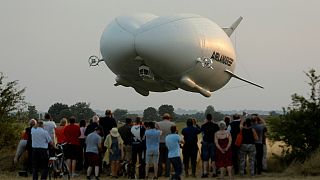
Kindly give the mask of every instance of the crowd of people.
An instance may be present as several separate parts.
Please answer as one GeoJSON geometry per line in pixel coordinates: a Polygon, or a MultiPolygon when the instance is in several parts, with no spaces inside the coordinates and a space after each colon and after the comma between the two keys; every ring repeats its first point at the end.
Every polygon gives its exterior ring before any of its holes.
{"type": "Polygon", "coordinates": [[[41,179],[46,179],[48,174],[48,161],[50,156],[54,156],[56,144],[64,144],[64,153],[71,177],[76,177],[85,169],[88,180],[93,177],[99,180],[100,174],[109,169],[111,178],[117,178],[122,175],[132,179],[157,179],[161,176],[168,177],[173,180],[180,180],[183,172],[185,177],[197,177],[197,163],[201,162],[201,178],[214,177],[224,178],[226,174],[230,180],[236,174],[243,176],[248,173],[252,178],[266,169],[266,125],[264,120],[256,114],[249,115],[245,113],[241,116],[236,114],[231,117],[227,116],[221,121],[214,121],[211,114],[207,114],[201,127],[193,117],[186,120],[186,126],[180,132],[168,113],[163,114],[161,121],[144,122],[140,116],[135,119],[126,118],[125,124],[120,126],[114,118],[110,110],[106,110],[105,117],[93,116],[88,124],[85,119],[77,123],[75,117],[63,118],[57,127],[49,114],[44,115],[46,119],[37,121],[32,118],[29,123],[29,127],[25,129],[22,140],[20,141],[14,161],[17,162],[25,147],[28,153],[27,171],[33,173],[33,179],[38,179],[38,174],[41,169],[41,179]],[[240,133],[242,138],[241,144],[236,144],[235,142],[240,133]],[[198,154],[200,154],[201,161],[198,160],[198,154]],[[246,168],[247,164],[249,168],[247,173],[246,168]],[[171,170],[175,171],[171,176],[171,170]]]}

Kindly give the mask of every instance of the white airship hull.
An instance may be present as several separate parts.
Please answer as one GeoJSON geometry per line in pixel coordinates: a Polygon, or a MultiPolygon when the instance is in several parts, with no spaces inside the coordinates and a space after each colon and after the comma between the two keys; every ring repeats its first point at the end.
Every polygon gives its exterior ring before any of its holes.
{"type": "Polygon", "coordinates": [[[236,57],[234,49],[229,37],[223,29],[209,19],[197,15],[189,14],[182,14],[160,17],[150,14],[138,14],[130,16],[121,16],[116,18],[107,26],[102,35],[100,42],[100,49],[103,59],[107,65],[117,76],[115,85],[122,85],[128,87],[132,87],[139,93],[145,96],[149,95],[149,91],[162,92],[173,90],[181,88],[187,91],[197,92],[207,97],[211,96],[211,92],[218,90],[228,83],[233,74],[236,62],[236,57]]]}

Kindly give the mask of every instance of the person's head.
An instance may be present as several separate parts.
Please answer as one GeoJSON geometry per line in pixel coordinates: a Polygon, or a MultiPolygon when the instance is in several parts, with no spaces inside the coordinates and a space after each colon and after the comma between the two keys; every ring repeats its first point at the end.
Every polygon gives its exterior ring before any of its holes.
{"type": "Polygon", "coordinates": [[[155,127],[155,122],[151,121],[148,123],[148,125],[150,129],[154,129],[155,127]]]}
{"type": "Polygon", "coordinates": [[[83,119],[82,119],[79,124],[80,127],[86,127],[86,121],[83,119]]]}
{"type": "Polygon", "coordinates": [[[227,124],[229,124],[231,120],[230,116],[225,116],[224,118],[224,122],[227,124]]]}
{"type": "Polygon", "coordinates": [[[71,116],[69,119],[69,123],[72,124],[73,124],[77,121],[76,120],[75,116],[71,116]]]}
{"type": "Polygon", "coordinates": [[[244,126],[249,127],[251,127],[251,118],[246,118],[245,123],[244,121],[244,126]]]}
{"type": "Polygon", "coordinates": [[[36,125],[37,123],[38,122],[34,119],[31,119],[29,122],[29,126],[32,127],[36,125]]]}
{"type": "Polygon", "coordinates": [[[112,117],[112,111],[107,109],[105,112],[105,115],[109,117],[112,117]]]}
{"type": "Polygon", "coordinates": [[[125,121],[126,124],[128,125],[132,124],[132,119],[130,118],[126,118],[125,121]]]}
{"type": "Polygon", "coordinates": [[[165,113],[164,115],[163,113],[162,119],[165,120],[170,120],[171,118],[170,114],[169,113],[165,113]]]}
{"type": "Polygon", "coordinates": [[[240,115],[238,114],[234,114],[233,116],[233,120],[237,120],[240,119],[240,115]]]}
{"type": "Polygon", "coordinates": [[[144,123],[145,128],[148,128],[146,129],[150,128],[150,122],[144,122],[143,125],[144,123]]]}
{"type": "Polygon", "coordinates": [[[208,113],[206,116],[206,118],[208,121],[212,121],[213,117],[212,119],[212,114],[208,113]]]}
{"type": "Polygon", "coordinates": [[[110,131],[110,135],[113,137],[119,137],[120,135],[117,128],[112,128],[110,131]]]}
{"type": "Polygon", "coordinates": [[[193,119],[192,118],[188,118],[186,122],[186,124],[188,127],[193,126],[194,122],[193,124],[193,119]]]}
{"type": "Polygon", "coordinates": [[[221,130],[225,130],[226,128],[226,123],[224,121],[220,121],[219,124],[219,129],[221,130]]]}
{"type": "Polygon", "coordinates": [[[43,121],[39,120],[35,127],[38,127],[43,128],[43,123],[44,125],[43,121]]]}
{"type": "Polygon", "coordinates": [[[258,115],[259,114],[251,114],[252,123],[254,124],[258,123],[258,118],[259,120],[258,115]]]}
{"type": "Polygon", "coordinates": [[[47,120],[51,120],[51,115],[49,113],[45,113],[44,119],[47,120]]]}
{"type": "Polygon", "coordinates": [[[66,126],[67,123],[67,119],[66,118],[62,118],[60,122],[60,126],[66,126]]]}
{"type": "Polygon", "coordinates": [[[99,134],[103,132],[103,130],[102,126],[98,125],[100,126],[95,127],[95,130],[97,134],[99,134]]]}
{"type": "Polygon", "coordinates": [[[135,124],[140,125],[141,125],[142,122],[141,117],[137,116],[135,120],[135,124]]]}
{"type": "Polygon", "coordinates": [[[177,133],[177,127],[174,125],[170,127],[171,134],[172,133],[177,133]]]}
{"type": "Polygon", "coordinates": [[[99,116],[95,115],[92,117],[92,122],[95,123],[99,123],[99,116]]]}

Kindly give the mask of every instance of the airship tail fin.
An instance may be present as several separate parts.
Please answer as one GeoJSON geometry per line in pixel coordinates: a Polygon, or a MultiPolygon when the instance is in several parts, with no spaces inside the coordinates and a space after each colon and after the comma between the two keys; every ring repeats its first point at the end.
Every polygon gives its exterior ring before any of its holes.
{"type": "Polygon", "coordinates": [[[248,80],[247,80],[236,75],[232,72],[229,70],[227,69],[224,71],[231,75],[231,77],[233,77],[248,83],[263,89],[265,88],[261,86],[248,80]]]}
{"type": "Polygon", "coordinates": [[[229,37],[231,36],[234,31],[240,23],[242,21],[243,17],[240,16],[230,27],[226,28],[222,28],[229,37]]]}

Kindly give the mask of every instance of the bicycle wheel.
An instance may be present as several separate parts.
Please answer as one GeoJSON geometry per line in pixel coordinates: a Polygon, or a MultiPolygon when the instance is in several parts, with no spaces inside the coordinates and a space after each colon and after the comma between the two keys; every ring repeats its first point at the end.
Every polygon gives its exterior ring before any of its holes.
{"type": "Polygon", "coordinates": [[[62,167],[61,177],[64,179],[66,179],[70,180],[70,174],[69,169],[65,162],[63,162],[62,167]]]}
{"type": "Polygon", "coordinates": [[[54,168],[53,163],[49,163],[48,168],[48,174],[49,180],[51,180],[55,179],[54,176],[54,168]]]}

